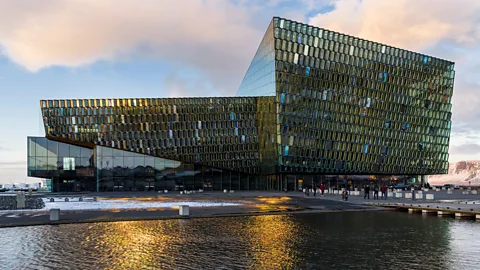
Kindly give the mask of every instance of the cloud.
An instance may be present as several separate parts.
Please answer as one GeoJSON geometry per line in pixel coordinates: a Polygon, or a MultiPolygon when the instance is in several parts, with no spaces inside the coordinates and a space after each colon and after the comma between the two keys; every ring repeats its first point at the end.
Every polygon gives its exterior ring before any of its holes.
{"type": "Polygon", "coordinates": [[[189,72],[187,77],[177,70],[169,73],[167,75],[164,79],[162,89],[164,89],[168,92],[167,97],[181,97],[202,96],[206,96],[210,93],[214,92],[205,80],[202,79],[202,77],[189,72]]]}
{"type": "Polygon", "coordinates": [[[320,14],[311,18],[310,23],[336,31],[352,34],[366,39],[373,40],[391,45],[413,50],[420,50],[444,39],[450,39],[459,44],[470,45],[476,45],[480,38],[480,1],[474,0],[462,0],[458,1],[444,0],[398,0],[394,1],[372,0],[339,0],[334,2],[336,9],[326,14],[320,14]]]}
{"type": "Polygon", "coordinates": [[[229,74],[244,73],[266,28],[258,31],[250,22],[252,15],[248,7],[228,1],[220,0],[181,0],[169,1],[125,0],[121,1],[109,0],[94,0],[32,1],[21,0],[13,2],[4,1],[0,2],[0,44],[5,54],[13,61],[33,72],[49,66],[77,67],[101,60],[110,61],[121,59],[127,59],[132,56],[153,57],[167,61],[174,62],[183,67],[194,67],[205,73],[207,77],[221,86],[231,83],[229,74]]]}
{"type": "Polygon", "coordinates": [[[470,155],[479,154],[480,152],[480,145],[475,143],[469,143],[471,144],[466,144],[451,146],[450,149],[450,154],[455,155],[460,155],[458,154],[465,155],[470,155]]]}
{"type": "Polygon", "coordinates": [[[12,167],[25,166],[26,165],[26,161],[0,161],[0,167],[4,167],[4,166],[8,167],[12,167]]]}

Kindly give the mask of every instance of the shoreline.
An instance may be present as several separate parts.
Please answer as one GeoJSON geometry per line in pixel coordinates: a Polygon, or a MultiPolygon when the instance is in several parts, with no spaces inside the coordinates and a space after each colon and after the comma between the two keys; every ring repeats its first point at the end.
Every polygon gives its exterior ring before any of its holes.
{"type": "MultiPolygon", "coordinates": [[[[256,212],[250,212],[210,214],[202,214],[186,216],[175,215],[171,216],[166,215],[164,216],[141,216],[129,217],[101,218],[79,219],[61,219],[57,221],[40,221],[26,222],[8,223],[0,224],[0,228],[25,227],[34,226],[55,225],[72,224],[95,223],[113,222],[136,221],[172,220],[208,219],[211,218],[229,218],[233,217],[256,216],[288,215],[295,214],[324,214],[333,213],[356,212],[387,211],[397,211],[393,208],[383,207],[368,207],[370,208],[358,209],[330,210],[313,209],[283,210],[262,211],[256,212]]],[[[86,210],[90,212],[102,212],[104,211],[86,210]]],[[[61,213],[69,211],[66,210],[61,213]]],[[[139,209],[140,211],[145,209],[139,209]]]]}

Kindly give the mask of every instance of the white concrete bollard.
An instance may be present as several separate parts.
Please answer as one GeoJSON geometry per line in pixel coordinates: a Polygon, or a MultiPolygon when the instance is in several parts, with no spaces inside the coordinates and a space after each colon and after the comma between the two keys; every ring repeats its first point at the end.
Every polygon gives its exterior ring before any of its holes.
{"type": "Polygon", "coordinates": [[[180,191],[180,195],[183,195],[183,191],[180,191]]]}
{"type": "Polygon", "coordinates": [[[168,193],[168,190],[164,190],[164,193],[168,193]]]}
{"type": "Polygon", "coordinates": [[[21,209],[25,208],[26,204],[26,202],[25,193],[20,191],[21,192],[17,192],[16,199],[17,205],[17,209],[21,209]]]}
{"type": "Polygon", "coordinates": [[[224,189],[224,193],[227,193],[229,191],[226,189],[224,189]]]}
{"type": "Polygon", "coordinates": [[[230,190],[230,193],[234,193],[234,190],[230,190]]]}
{"type": "Polygon", "coordinates": [[[391,191],[387,192],[387,197],[390,198],[394,197],[394,196],[393,192],[389,192],[391,191]]]}
{"type": "Polygon", "coordinates": [[[189,206],[187,205],[180,205],[179,208],[179,215],[182,216],[189,216],[189,206]]]}
{"type": "Polygon", "coordinates": [[[417,192],[415,195],[415,199],[423,199],[423,193],[421,192],[417,192]]]}
{"type": "Polygon", "coordinates": [[[52,208],[54,209],[50,209],[50,221],[58,221],[60,216],[60,209],[56,208],[52,208]]]}
{"type": "Polygon", "coordinates": [[[451,190],[449,190],[448,189],[447,194],[453,194],[453,191],[451,190]]]}
{"type": "Polygon", "coordinates": [[[472,190],[471,193],[473,195],[477,195],[478,193],[478,191],[476,190],[472,190]]]}
{"type": "Polygon", "coordinates": [[[163,192],[160,190],[157,192],[160,194],[163,192]]]}
{"type": "Polygon", "coordinates": [[[337,190],[335,190],[334,189],[333,194],[339,194],[339,191],[337,190]]]}
{"type": "Polygon", "coordinates": [[[395,197],[398,198],[402,198],[403,197],[403,193],[395,193],[395,197]]]}
{"type": "Polygon", "coordinates": [[[405,199],[412,199],[412,193],[405,193],[405,199]]]}
{"type": "Polygon", "coordinates": [[[426,200],[434,200],[434,194],[426,194],[426,200]]]}

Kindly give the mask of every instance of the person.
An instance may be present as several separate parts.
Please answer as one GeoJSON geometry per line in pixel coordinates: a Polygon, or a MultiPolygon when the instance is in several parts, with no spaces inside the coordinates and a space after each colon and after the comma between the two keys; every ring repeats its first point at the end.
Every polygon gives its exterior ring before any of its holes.
{"type": "Polygon", "coordinates": [[[320,187],[321,195],[323,198],[325,187],[323,183],[322,183],[320,187]]]}
{"type": "Polygon", "coordinates": [[[367,198],[369,199],[369,196],[370,188],[368,184],[364,187],[364,199],[368,199],[367,198]]]}
{"type": "Polygon", "coordinates": [[[314,197],[316,197],[317,190],[317,186],[315,184],[313,187],[314,197]]]}
{"type": "Polygon", "coordinates": [[[378,200],[379,190],[379,188],[377,184],[375,184],[374,187],[374,200],[378,200]]]}
{"type": "Polygon", "coordinates": [[[381,185],[382,199],[386,200],[387,198],[387,186],[386,188],[385,184],[383,184],[381,185]]]}
{"type": "Polygon", "coordinates": [[[346,188],[343,192],[343,200],[348,201],[348,191],[346,188]]]}

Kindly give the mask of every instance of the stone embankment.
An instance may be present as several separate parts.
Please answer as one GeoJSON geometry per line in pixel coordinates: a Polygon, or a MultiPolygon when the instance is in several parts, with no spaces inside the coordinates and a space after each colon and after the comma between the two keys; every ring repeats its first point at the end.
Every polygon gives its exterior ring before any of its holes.
{"type": "MultiPolygon", "coordinates": [[[[0,210],[17,210],[17,205],[16,196],[0,196],[0,210]]],[[[41,197],[33,196],[26,196],[25,201],[25,208],[22,209],[41,209],[45,207],[45,203],[43,201],[41,197]]]]}

